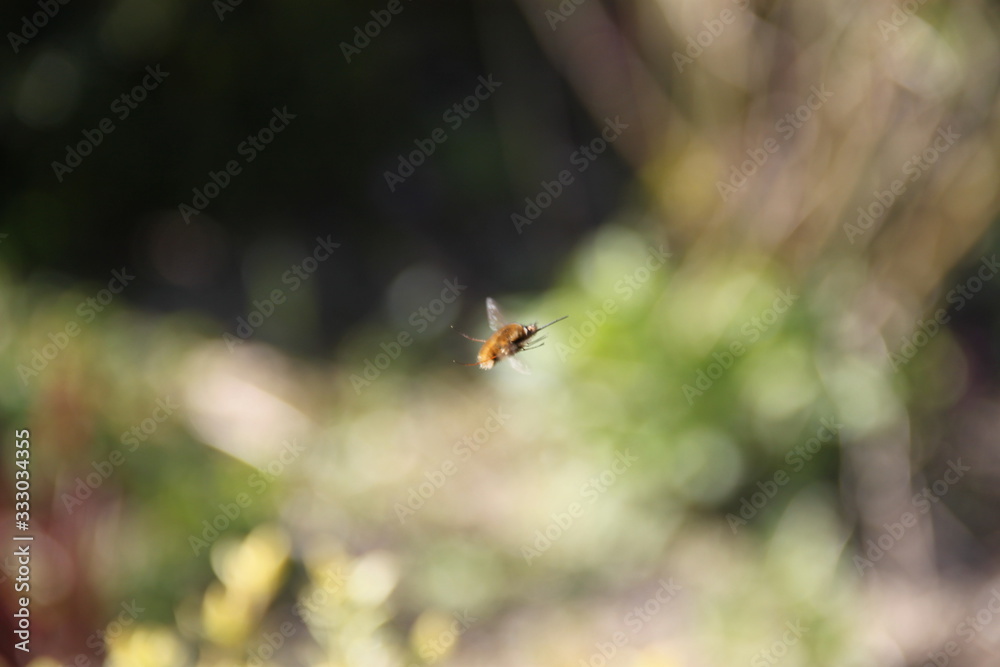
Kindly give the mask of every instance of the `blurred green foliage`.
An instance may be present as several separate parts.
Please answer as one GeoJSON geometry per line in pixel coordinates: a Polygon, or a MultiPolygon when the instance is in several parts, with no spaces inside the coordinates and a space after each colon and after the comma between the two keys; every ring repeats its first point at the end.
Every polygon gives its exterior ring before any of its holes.
{"type": "MultiPolygon", "coordinates": [[[[992,7],[971,1],[925,7],[888,34],[878,26],[899,7],[856,3],[583,3],[554,30],[540,5],[447,7],[409,8],[378,44],[345,68],[337,42],[372,11],[369,6],[244,5],[221,22],[194,5],[123,0],[90,11],[67,5],[64,24],[13,65],[0,111],[5,145],[25,166],[9,169],[0,243],[0,404],[9,427],[31,429],[36,633],[45,639],[30,665],[416,667],[453,664],[664,667],[712,665],[907,666],[941,650],[992,583],[1000,526],[994,511],[999,286],[980,276],[976,295],[956,305],[946,295],[970,282],[996,246],[998,22],[992,7]],[[50,174],[51,162],[148,63],[162,58],[173,78],[63,185],[50,174]],[[384,172],[481,73],[494,71],[506,85],[398,194],[384,192],[384,172]],[[175,208],[278,103],[302,119],[191,225],[175,208]],[[488,292],[514,322],[551,322],[542,347],[521,354],[534,374],[458,366],[475,358],[478,346],[450,330],[489,336],[482,298],[488,292]],[[511,218],[566,166],[568,156],[621,114],[629,128],[528,227],[511,218]],[[962,137],[859,234],[849,229],[939,131],[955,124],[962,137]],[[343,246],[272,312],[260,306],[321,233],[343,246]],[[91,316],[85,307],[124,261],[143,277],[91,316]],[[809,118],[777,144],[780,120],[805,108],[809,118]],[[962,459],[971,472],[942,487],[942,473],[962,459]],[[818,109],[805,102],[817,85],[833,93],[818,109]],[[449,279],[465,284],[453,303],[440,296],[449,279]],[[925,321],[941,308],[951,319],[931,333],[925,321]],[[923,512],[913,495],[930,487],[936,498],[923,512]],[[261,316],[250,336],[239,335],[239,319],[261,316]]],[[[983,631],[954,664],[988,665],[991,635],[983,631]]],[[[0,487],[13,477],[6,457],[0,487]]]]}

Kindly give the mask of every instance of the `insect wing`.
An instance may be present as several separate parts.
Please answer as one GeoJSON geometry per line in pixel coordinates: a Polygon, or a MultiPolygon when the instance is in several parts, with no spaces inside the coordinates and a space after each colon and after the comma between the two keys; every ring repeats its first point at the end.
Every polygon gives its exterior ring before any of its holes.
{"type": "Polygon", "coordinates": [[[527,375],[531,374],[530,368],[528,367],[526,363],[516,356],[509,356],[505,358],[507,359],[512,368],[520,373],[527,375]]]}
{"type": "Polygon", "coordinates": [[[492,298],[487,297],[486,304],[487,313],[489,324],[492,330],[497,331],[506,325],[506,321],[497,304],[492,298]]]}

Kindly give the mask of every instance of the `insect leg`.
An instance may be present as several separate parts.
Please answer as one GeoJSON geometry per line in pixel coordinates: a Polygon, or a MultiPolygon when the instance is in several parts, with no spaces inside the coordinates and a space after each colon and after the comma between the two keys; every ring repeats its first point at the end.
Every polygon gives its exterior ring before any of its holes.
{"type": "Polygon", "coordinates": [[[464,337],[468,339],[473,341],[485,343],[486,341],[487,340],[481,339],[479,339],[471,337],[459,331],[452,326],[451,327],[451,328],[464,337]]]}

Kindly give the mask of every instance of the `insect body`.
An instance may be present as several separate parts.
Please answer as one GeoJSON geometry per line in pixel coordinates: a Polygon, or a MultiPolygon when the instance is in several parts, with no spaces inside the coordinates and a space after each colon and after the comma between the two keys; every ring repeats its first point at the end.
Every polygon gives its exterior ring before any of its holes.
{"type": "Polygon", "coordinates": [[[514,356],[519,352],[542,345],[541,339],[532,340],[537,332],[569,316],[564,316],[541,327],[535,324],[523,325],[515,323],[507,324],[493,298],[486,298],[488,320],[495,333],[487,340],[477,339],[461,334],[470,340],[483,343],[477,357],[477,362],[463,365],[478,365],[485,370],[491,369],[498,360],[508,359],[510,364],[515,370],[526,374],[530,373],[526,365],[514,356]]]}

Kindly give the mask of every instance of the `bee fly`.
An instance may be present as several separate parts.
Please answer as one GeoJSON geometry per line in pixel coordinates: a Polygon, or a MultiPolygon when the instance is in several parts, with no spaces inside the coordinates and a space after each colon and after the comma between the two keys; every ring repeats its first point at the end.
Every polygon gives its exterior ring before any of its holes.
{"type": "Polygon", "coordinates": [[[462,365],[469,366],[478,365],[485,370],[491,369],[498,360],[507,359],[514,369],[525,374],[530,374],[528,367],[514,356],[519,352],[537,347],[542,345],[541,339],[532,339],[539,331],[569,316],[563,316],[539,328],[536,324],[524,325],[515,323],[507,324],[495,301],[488,297],[486,301],[487,314],[490,326],[494,332],[488,340],[476,339],[459,332],[463,336],[470,340],[483,343],[477,357],[477,362],[462,365]]]}

